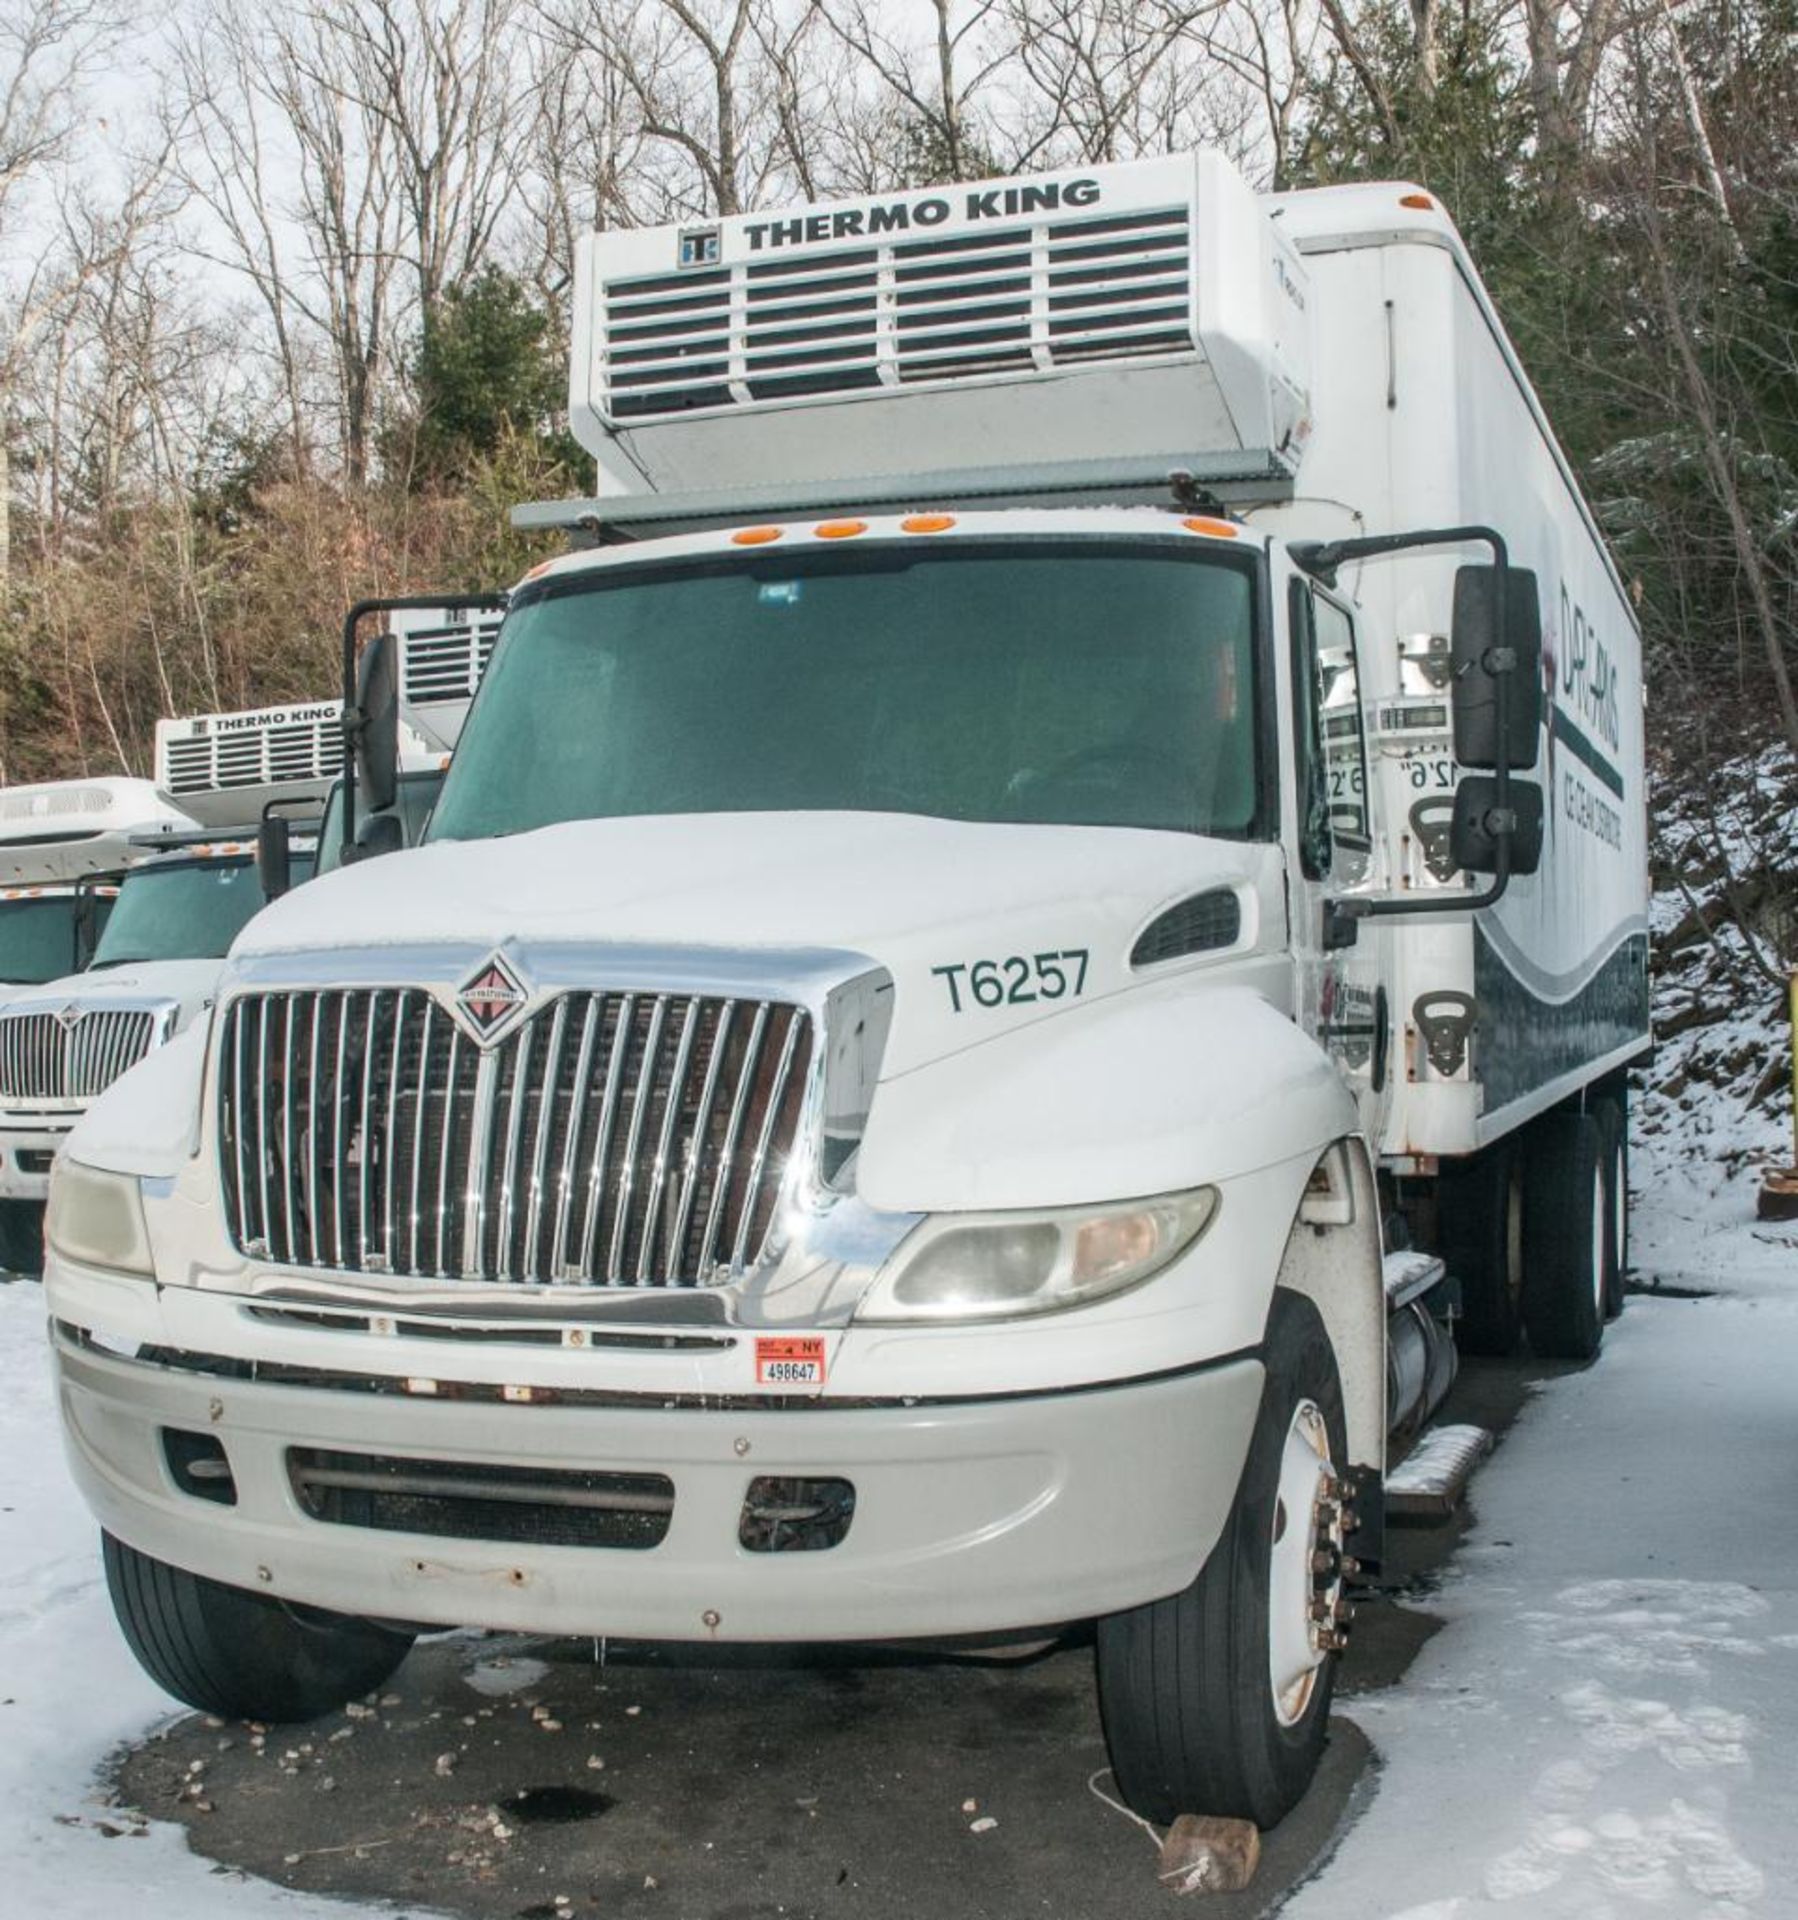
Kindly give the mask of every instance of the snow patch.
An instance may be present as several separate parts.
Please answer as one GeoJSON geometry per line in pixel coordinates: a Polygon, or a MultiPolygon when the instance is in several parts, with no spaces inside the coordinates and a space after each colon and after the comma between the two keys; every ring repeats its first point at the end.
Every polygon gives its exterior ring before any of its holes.
{"type": "Polygon", "coordinates": [[[462,1676],[467,1685],[486,1697],[503,1697],[523,1691],[547,1678],[551,1670],[547,1663],[534,1658],[498,1656],[476,1662],[462,1676]]]}

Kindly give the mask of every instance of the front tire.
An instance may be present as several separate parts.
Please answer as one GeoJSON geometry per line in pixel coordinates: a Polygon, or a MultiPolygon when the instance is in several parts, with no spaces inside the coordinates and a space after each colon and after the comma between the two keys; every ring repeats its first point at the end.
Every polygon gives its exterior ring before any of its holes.
{"type": "Polygon", "coordinates": [[[1277,1824],[1308,1788],[1323,1751],[1334,1681],[1344,1528],[1342,1474],[1347,1452],[1342,1392],[1333,1351],[1315,1306],[1299,1295],[1276,1291],[1264,1352],[1267,1379],[1232,1516],[1197,1579],[1176,1595],[1099,1620],[1097,1670],[1102,1719],[1115,1777],[1126,1802],[1145,1818],[1166,1823],[1186,1812],[1247,1819],[1264,1828],[1277,1824]]]}
{"type": "Polygon", "coordinates": [[[402,1663],[413,1636],[368,1621],[318,1610],[293,1608],[269,1596],[239,1589],[160,1562],[105,1533],[103,1540],[107,1582],[117,1620],[135,1657],[158,1686],[192,1708],[222,1717],[278,1723],[310,1720],[382,1685],[402,1663]]]}

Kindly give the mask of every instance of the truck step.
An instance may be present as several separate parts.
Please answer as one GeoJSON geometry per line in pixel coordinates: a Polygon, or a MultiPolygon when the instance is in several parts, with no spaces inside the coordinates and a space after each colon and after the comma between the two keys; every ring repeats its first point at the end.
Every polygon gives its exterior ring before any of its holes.
{"type": "Polygon", "coordinates": [[[1385,1253],[1383,1260],[1383,1279],[1388,1313],[1394,1312],[1439,1284],[1447,1276],[1443,1260],[1435,1255],[1409,1249],[1385,1253]]]}
{"type": "Polygon", "coordinates": [[[1482,1427],[1452,1424],[1429,1429],[1419,1439],[1403,1461],[1389,1472],[1385,1481],[1385,1507],[1388,1518],[1430,1522],[1451,1518],[1473,1473],[1494,1446],[1494,1436],[1482,1427]]]}

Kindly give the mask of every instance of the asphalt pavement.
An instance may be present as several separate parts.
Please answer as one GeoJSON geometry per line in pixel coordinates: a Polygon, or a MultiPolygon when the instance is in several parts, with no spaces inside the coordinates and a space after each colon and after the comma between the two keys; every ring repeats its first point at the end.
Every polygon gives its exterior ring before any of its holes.
{"type": "MultiPolygon", "coordinates": [[[[305,1727],[260,1729],[187,1716],[118,1759],[114,1784],[123,1805],[186,1825],[192,1846],[219,1866],[301,1889],[486,1920],[773,1920],[773,1916],[948,1920],[1034,1915],[1090,1920],[1154,1912],[1164,1900],[1153,1839],[1094,1792],[1110,1791],[1087,1634],[1006,1650],[656,1646],[460,1634],[423,1640],[382,1694],[305,1727]]],[[[1357,1809],[1377,1788],[1377,1767],[1353,1720],[1355,1695],[1394,1683],[1432,1630],[1428,1592],[1465,1525],[1398,1530],[1379,1589],[1364,1597],[1341,1679],[1328,1754],[1311,1794],[1265,1842],[1260,1872],[1247,1892],[1206,1901],[1221,1920],[1268,1915],[1324,1862],[1357,1809]]],[[[1441,1417],[1507,1427],[1537,1369],[1471,1362],[1441,1417]]]]}

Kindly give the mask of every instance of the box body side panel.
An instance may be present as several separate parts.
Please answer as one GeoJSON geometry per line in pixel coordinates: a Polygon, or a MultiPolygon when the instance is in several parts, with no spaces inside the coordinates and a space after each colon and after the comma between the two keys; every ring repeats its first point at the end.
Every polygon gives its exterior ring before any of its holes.
{"type": "MultiPolygon", "coordinates": [[[[1294,504],[1257,518],[1296,538],[1485,522],[1506,534],[1513,563],[1536,572],[1542,597],[1544,724],[1534,777],[1544,785],[1546,832],[1541,865],[1471,926],[1412,920],[1399,923],[1393,965],[1403,1070],[1383,1147],[1389,1154],[1468,1153],[1647,1047],[1647,896],[1648,888],[1640,631],[1621,583],[1505,346],[1451,247],[1423,234],[1306,255],[1317,308],[1316,426],[1294,504]],[[1429,992],[1471,994],[1478,1013],[1461,1067],[1444,1075],[1429,1062],[1414,1010],[1429,992]]],[[[1365,563],[1344,576],[1365,610],[1368,701],[1404,692],[1402,643],[1447,631],[1455,567],[1486,556],[1475,547],[1365,563]]],[[[1398,874],[1420,875],[1405,817],[1416,765],[1386,752],[1378,773],[1398,874]]]]}

